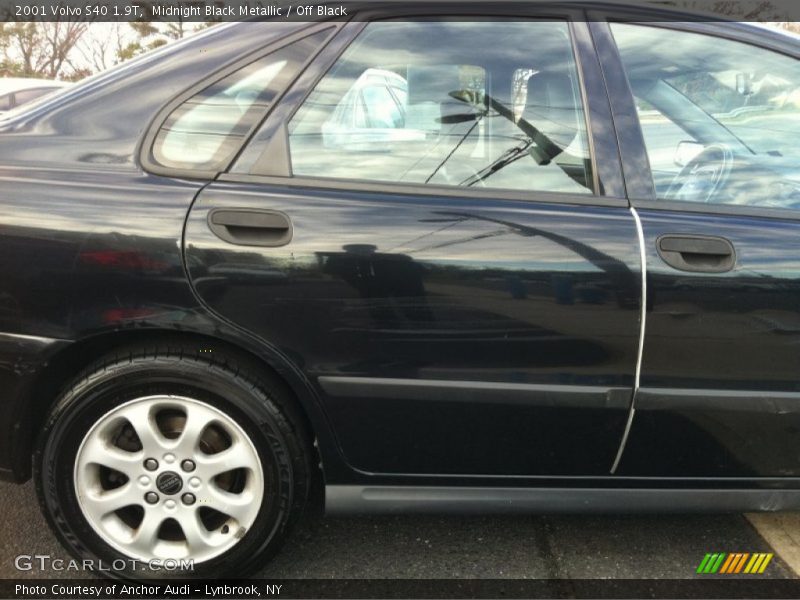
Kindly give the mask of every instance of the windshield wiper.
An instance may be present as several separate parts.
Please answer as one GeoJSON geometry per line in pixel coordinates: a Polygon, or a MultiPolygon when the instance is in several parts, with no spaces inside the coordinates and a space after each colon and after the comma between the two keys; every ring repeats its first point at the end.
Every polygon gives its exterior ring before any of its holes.
{"type": "MultiPolygon", "coordinates": [[[[468,115],[474,119],[474,123],[471,126],[461,137],[444,159],[439,164],[427,178],[424,183],[428,184],[431,180],[440,170],[466,140],[479,123],[485,114],[479,113],[474,115],[468,115]]],[[[447,123],[447,119],[443,118],[439,120],[442,123],[447,123]]]]}
{"type": "MultiPolygon", "coordinates": [[[[489,177],[503,168],[528,154],[540,166],[545,166],[553,162],[571,179],[583,187],[587,187],[584,174],[580,174],[573,172],[563,165],[554,160],[565,151],[566,147],[562,147],[524,118],[515,119],[513,111],[486,93],[482,95],[485,108],[481,115],[489,114],[489,108],[494,110],[497,114],[511,122],[524,133],[527,139],[523,145],[510,149],[489,165],[478,172],[476,180],[474,175],[464,181],[465,185],[470,186],[489,177]]],[[[465,89],[448,93],[452,98],[468,104],[475,105],[471,100],[472,94],[465,89]]]]}
{"type": "MultiPolygon", "coordinates": [[[[548,164],[566,150],[559,145],[524,118],[515,119],[513,111],[489,95],[484,93],[483,98],[486,108],[486,113],[490,107],[498,114],[511,122],[523,132],[536,146],[531,151],[531,155],[539,166],[543,166],[548,164]]],[[[469,103],[469,92],[462,90],[450,92],[450,96],[457,100],[469,103]]]]}
{"type": "Polygon", "coordinates": [[[532,140],[526,140],[522,145],[513,147],[507,150],[496,160],[479,171],[474,175],[463,180],[459,185],[467,187],[473,186],[477,183],[485,180],[503,168],[527,155],[530,156],[530,148],[532,144],[532,140]]]}

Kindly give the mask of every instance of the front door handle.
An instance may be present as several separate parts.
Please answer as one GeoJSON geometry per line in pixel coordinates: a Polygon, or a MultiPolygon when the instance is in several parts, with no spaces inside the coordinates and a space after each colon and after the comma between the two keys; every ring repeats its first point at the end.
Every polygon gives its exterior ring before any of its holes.
{"type": "Polygon", "coordinates": [[[276,210],[232,208],[230,209],[216,209],[211,211],[208,216],[208,226],[216,236],[225,241],[236,245],[274,247],[284,246],[292,240],[293,228],[291,220],[286,214],[276,210]]]}
{"type": "Polygon", "coordinates": [[[734,267],[736,260],[735,250],[731,242],[721,237],[674,234],[668,234],[658,238],[656,244],[659,255],[664,262],[676,269],[691,272],[721,273],[729,271],[734,267]]]}

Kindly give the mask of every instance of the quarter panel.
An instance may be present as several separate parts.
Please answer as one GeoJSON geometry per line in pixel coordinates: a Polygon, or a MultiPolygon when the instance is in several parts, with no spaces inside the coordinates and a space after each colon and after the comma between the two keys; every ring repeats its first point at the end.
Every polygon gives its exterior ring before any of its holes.
{"type": "Polygon", "coordinates": [[[0,299],[0,332],[76,340],[111,327],[122,328],[138,324],[180,320],[182,314],[189,315],[197,304],[185,276],[180,248],[180,241],[185,215],[200,183],[182,182],[123,171],[101,173],[74,169],[48,170],[0,168],[0,197],[4,210],[0,220],[0,272],[4,276],[0,299]]]}
{"type": "Polygon", "coordinates": [[[137,168],[137,148],[151,122],[162,108],[172,99],[203,80],[214,82],[216,73],[227,65],[242,59],[306,25],[302,23],[283,21],[271,22],[243,22],[218,25],[199,35],[185,39],[83,81],[45,101],[40,105],[0,123],[3,141],[0,145],[0,164],[49,166],[82,165],[86,168],[106,171],[121,168],[137,168]]]}
{"type": "MultiPolygon", "coordinates": [[[[28,421],[34,402],[54,400],[33,398],[33,388],[42,384],[48,361],[71,343],[113,344],[115,339],[145,340],[172,332],[206,336],[202,339],[225,341],[258,356],[279,372],[297,395],[317,434],[321,452],[331,473],[341,468],[325,421],[314,400],[314,394],[295,366],[267,343],[260,342],[209,313],[195,295],[187,277],[180,245],[187,212],[202,183],[169,179],[120,169],[102,172],[79,169],[40,169],[0,167],[0,380],[0,439],[0,469],[14,468],[18,476],[24,476],[29,466],[32,432],[28,421]]],[[[69,362],[83,368],[92,358],[72,357],[69,362]]]]}

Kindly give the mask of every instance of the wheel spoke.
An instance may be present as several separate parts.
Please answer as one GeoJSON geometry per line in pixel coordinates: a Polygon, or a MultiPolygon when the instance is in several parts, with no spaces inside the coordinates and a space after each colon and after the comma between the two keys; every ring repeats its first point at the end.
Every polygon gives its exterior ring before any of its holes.
{"type": "Polygon", "coordinates": [[[240,523],[247,522],[249,516],[258,512],[259,507],[257,504],[255,495],[247,490],[237,494],[225,491],[220,488],[215,483],[210,482],[207,487],[207,494],[205,500],[205,505],[223,514],[234,518],[240,523]]]}
{"type": "Polygon", "coordinates": [[[214,558],[238,543],[241,536],[234,533],[249,530],[258,516],[264,495],[264,476],[260,458],[253,442],[235,419],[216,407],[190,398],[172,395],[155,395],[135,399],[111,409],[87,432],[76,456],[74,470],[75,489],[82,512],[92,529],[108,544],[127,555],[143,560],[168,556],[185,556],[199,562],[214,558]],[[228,535],[218,530],[208,531],[201,518],[203,506],[222,514],[235,530],[228,535]],[[161,430],[157,417],[165,429],[179,430],[171,424],[172,415],[159,415],[159,411],[180,412],[186,416],[178,438],[167,437],[161,430]],[[129,434],[128,425],[133,429],[143,448],[131,453],[115,442],[120,433],[129,434]],[[243,478],[245,485],[239,494],[222,488],[220,475],[237,470],[237,475],[223,478],[239,486],[243,478]],[[161,535],[162,524],[168,519],[177,521],[186,541],[177,541],[171,536],[172,528],[165,528],[161,535]],[[170,471],[183,480],[183,486],[179,492],[169,488],[168,478],[160,477],[170,471]],[[136,505],[143,517],[135,529],[130,519],[134,512],[120,509],[136,505]],[[110,487],[124,475],[128,480],[118,488],[110,487]]]}
{"type": "Polygon", "coordinates": [[[198,472],[205,476],[209,480],[215,476],[226,472],[242,468],[251,469],[257,469],[258,465],[256,457],[242,443],[234,443],[232,446],[216,454],[198,454],[196,458],[198,472]]]}
{"type": "Polygon", "coordinates": [[[177,520],[184,534],[189,550],[190,554],[197,554],[202,552],[213,546],[211,534],[205,528],[201,521],[197,510],[186,510],[181,512],[177,520]]]}
{"type": "Polygon", "coordinates": [[[216,418],[215,413],[202,406],[195,405],[186,407],[186,419],[182,433],[178,440],[175,451],[186,457],[193,457],[198,451],[198,447],[202,433],[216,418]]]}
{"type": "Polygon", "coordinates": [[[153,550],[158,540],[157,534],[164,519],[164,517],[159,508],[145,508],[144,517],[132,537],[129,546],[141,555],[149,556],[153,556],[153,550]]]}
{"type": "Polygon", "coordinates": [[[106,515],[127,506],[141,504],[141,499],[136,490],[133,483],[130,481],[118,488],[106,491],[93,490],[84,492],[81,498],[87,507],[96,517],[101,518],[106,515]]]}
{"type": "Polygon", "coordinates": [[[140,441],[145,454],[150,456],[159,454],[170,445],[170,441],[161,432],[156,424],[152,405],[144,404],[135,404],[126,407],[120,412],[129,422],[134,429],[140,441]]]}
{"type": "Polygon", "coordinates": [[[128,452],[114,446],[108,444],[98,437],[93,437],[85,446],[83,450],[85,458],[84,464],[98,464],[122,473],[131,478],[138,472],[144,455],[143,451],[133,452],[128,452]]]}

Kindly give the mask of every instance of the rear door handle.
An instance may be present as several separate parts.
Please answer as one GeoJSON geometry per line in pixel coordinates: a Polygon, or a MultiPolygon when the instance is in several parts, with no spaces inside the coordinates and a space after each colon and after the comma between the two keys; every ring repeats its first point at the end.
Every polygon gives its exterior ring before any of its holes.
{"type": "Polygon", "coordinates": [[[721,273],[729,271],[734,267],[736,260],[735,250],[730,241],[721,237],[672,234],[667,234],[658,238],[656,244],[659,255],[664,262],[676,269],[691,272],[721,273]]]}
{"type": "Polygon", "coordinates": [[[293,228],[291,220],[286,214],[279,211],[262,209],[225,208],[212,210],[208,216],[208,225],[212,232],[221,239],[232,244],[248,246],[278,247],[286,245],[291,241],[293,234],[293,228]]]}

